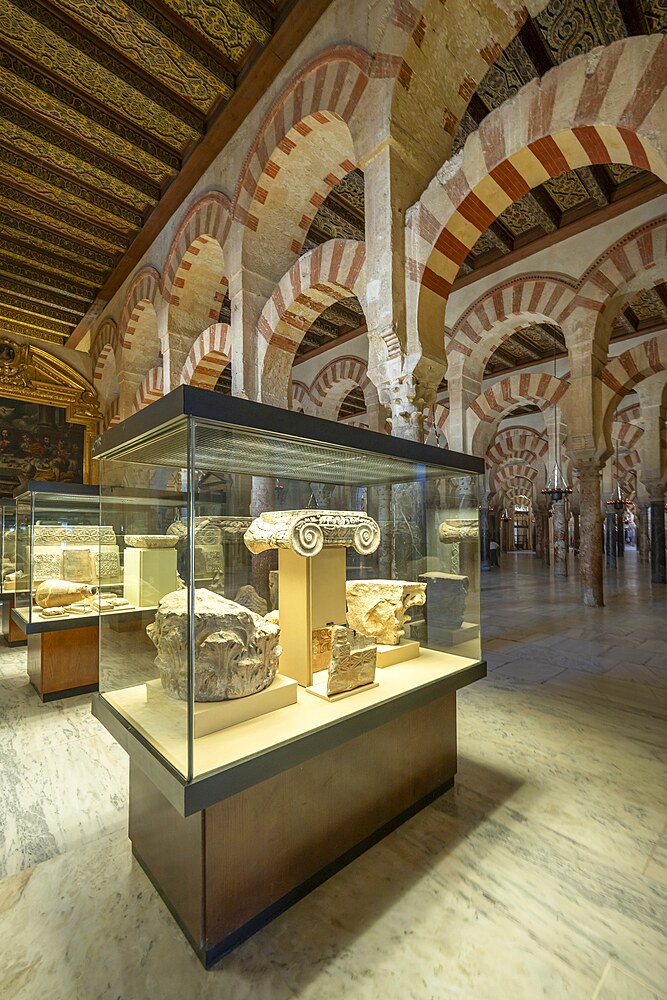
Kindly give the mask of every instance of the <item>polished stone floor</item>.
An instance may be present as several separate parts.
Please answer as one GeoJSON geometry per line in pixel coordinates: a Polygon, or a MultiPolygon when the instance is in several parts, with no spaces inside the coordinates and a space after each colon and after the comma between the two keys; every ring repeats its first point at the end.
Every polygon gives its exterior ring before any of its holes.
{"type": "Polygon", "coordinates": [[[201,968],[157,894],[132,857],[126,835],[127,760],[89,713],[86,698],[42,706],[26,682],[24,650],[0,649],[0,1000],[288,1000],[292,998],[382,1000],[538,1000],[665,1000],[667,996],[667,587],[650,588],[647,571],[629,550],[621,570],[607,577],[607,608],[586,610],[578,604],[577,579],[556,580],[529,555],[504,556],[503,567],[484,576],[483,617],[489,677],[460,694],[460,762],[456,788],[255,936],[208,973],[201,968]]]}

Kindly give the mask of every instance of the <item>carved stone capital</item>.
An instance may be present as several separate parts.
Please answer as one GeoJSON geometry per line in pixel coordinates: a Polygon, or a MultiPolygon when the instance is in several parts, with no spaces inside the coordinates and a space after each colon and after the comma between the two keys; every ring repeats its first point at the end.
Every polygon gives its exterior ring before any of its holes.
{"type": "Polygon", "coordinates": [[[377,549],[380,541],[380,528],[376,521],[364,512],[302,509],[304,510],[265,512],[254,520],[244,534],[244,542],[252,553],[257,554],[273,548],[288,548],[305,557],[315,556],[324,547],[352,547],[362,555],[369,555],[377,549]]]}

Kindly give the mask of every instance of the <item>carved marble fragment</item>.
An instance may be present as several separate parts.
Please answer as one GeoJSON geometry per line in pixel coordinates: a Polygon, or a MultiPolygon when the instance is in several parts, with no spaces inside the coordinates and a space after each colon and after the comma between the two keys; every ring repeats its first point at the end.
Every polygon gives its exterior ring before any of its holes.
{"type": "Polygon", "coordinates": [[[159,548],[171,548],[176,546],[178,542],[178,536],[172,534],[162,535],[151,535],[142,534],[138,535],[124,535],[125,544],[132,548],[154,549],[159,548]]]}
{"type": "Polygon", "coordinates": [[[379,644],[398,645],[404,633],[407,610],[414,606],[424,605],[426,600],[426,583],[388,580],[363,580],[361,581],[348,581],[346,585],[347,609],[348,622],[351,627],[364,634],[373,637],[379,644]]]}
{"type": "Polygon", "coordinates": [[[345,626],[334,625],[330,628],[331,640],[331,655],[327,681],[327,695],[331,696],[356,689],[374,681],[376,666],[376,645],[371,638],[345,626]]]}
{"type": "Polygon", "coordinates": [[[455,520],[443,520],[440,525],[439,530],[439,537],[441,542],[448,543],[458,542],[468,539],[477,539],[479,532],[479,526],[478,517],[455,520]]]}
{"type": "Polygon", "coordinates": [[[244,542],[254,555],[273,548],[288,548],[305,557],[315,556],[325,547],[351,547],[364,556],[376,551],[380,541],[380,530],[376,521],[364,512],[309,509],[265,512],[254,520],[244,534],[244,542]]]}
{"type": "MultiPolygon", "coordinates": [[[[215,701],[239,698],[257,693],[270,685],[276,676],[281,650],[279,644],[280,628],[244,607],[204,588],[197,588],[194,595],[194,644],[195,648],[194,701],[215,701]]],[[[163,686],[171,696],[185,700],[187,696],[187,646],[188,590],[178,590],[161,598],[154,623],[147,627],[147,633],[157,649],[156,664],[159,668],[163,686]]]]}
{"type": "Polygon", "coordinates": [[[35,603],[42,608],[64,607],[73,603],[78,599],[92,599],[97,592],[97,587],[59,579],[48,579],[39,584],[35,593],[35,603]]]}
{"type": "Polygon", "coordinates": [[[237,603],[261,616],[266,616],[268,609],[267,601],[259,595],[256,589],[252,585],[248,584],[241,587],[237,593],[234,599],[237,603]]]}

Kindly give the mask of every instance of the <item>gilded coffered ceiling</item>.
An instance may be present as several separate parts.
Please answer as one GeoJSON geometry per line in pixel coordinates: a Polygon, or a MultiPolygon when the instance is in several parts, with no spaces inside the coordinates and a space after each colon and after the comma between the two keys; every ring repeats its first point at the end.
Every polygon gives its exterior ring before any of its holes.
{"type": "MultiPolygon", "coordinates": [[[[454,152],[459,150],[489,112],[517,93],[524,85],[574,56],[631,35],[666,31],[667,27],[667,0],[552,0],[540,14],[528,18],[518,34],[490,67],[471,99],[454,140],[454,152]]],[[[641,190],[665,190],[654,177],[636,168],[619,165],[595,166],[565,173],[542,184],[502,213],[475,245],[461,269],[463,276],[602,209],[641,190]]]]}
{"type": "Polygon", "coordinates": [[[303,0],[0,0],[0,330],[60,344],[75,328],[180,169],[239,86],[241,76],[270,42],[279,24],[288,20],[303,0]]]}

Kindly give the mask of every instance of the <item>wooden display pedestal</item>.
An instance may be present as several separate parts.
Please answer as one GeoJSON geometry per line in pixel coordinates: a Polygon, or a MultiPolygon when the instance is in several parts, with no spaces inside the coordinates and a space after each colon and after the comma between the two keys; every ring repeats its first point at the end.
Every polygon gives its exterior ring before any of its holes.
{"type": "Polygon", "coordinates": [[[96,624],[79,628],[29,633],[27,637],[27,668],[30,681],[43,702],[99,690],[99,626],[96,624]]]}
{"type": "Polygon", "coordinates": [[[27,641],[25,634],[14,620],[11,613],[14,607],[15,601],[15,597],[4,595],[2,601],[2,628],[4,639],[8,646],[13,647],[25,646],[27,641]]]}
{"type": "MultiPolygon", "coordinates": [[[[191,815],[182,816],[131,755],[129,832],[134,854],[162,896],[206,968],[452,786],[456,769],[456,693],[451,692],[410,710],[224,798],[191,815]]],[[[354,905],[363,906],[364,886],[360,884],[354,905]]]]}

